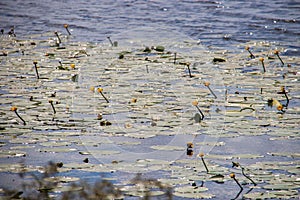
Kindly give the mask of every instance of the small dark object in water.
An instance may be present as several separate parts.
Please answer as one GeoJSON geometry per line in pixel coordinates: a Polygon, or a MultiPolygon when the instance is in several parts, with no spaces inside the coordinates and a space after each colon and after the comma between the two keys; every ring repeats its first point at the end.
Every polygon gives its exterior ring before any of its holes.
{"type": "Polygon", "coordinates": [[[13,26],[10,31],[9,30],[8,35],[15,37],[16,37],[16,35],[14,31],[14,30],[13,26]]]}
{"type": "Polygon", "coordinates": [[[62,162],[58,162],[57,164],[56,162],[56,166],[59,168],[63,167],[63,163],[62,162]]]}
{"type": "Polygon", "coordinates": [[[9,55],[5,52],[2,52],[2,54],[0,54],[0,56],[5,56],[9,55]]]}
{"type": "Polygon", "coordinates": [[[188,156],[192,156],[194,152],[193,149],[193,143],[192,142],[188,142],[187,145],[186,153],[188,156]]]}
{"type": "Polygon", "coordinates": [[[165,48],[166,47],[161,46],[157,46],[153,49],[159,52],[164,52],[165,48]]]}
{"type": "Polygon", "coordinates": [[[112,123],[108,121],[104,120],[106,121],[101,121],[100,124],[100,126],[110,126],[112,123]]]}
{"type": "Polygon", "coordinates": [[[146,49],[143,50],[143,52],[150,53],[151,51],[151,50],[148,46],[144,48],[146,49]]]}
{"type": "Polygon", "coordinates": [[[89,163],[89,159],[87,158],[86,158],[82,161],[85,163],[89,163]]]}
{"type": "Polygon", "coordinates": [[[226,62],[226,60],[222,58],[215,58],[214,57],[213,62],[226,62]]]}

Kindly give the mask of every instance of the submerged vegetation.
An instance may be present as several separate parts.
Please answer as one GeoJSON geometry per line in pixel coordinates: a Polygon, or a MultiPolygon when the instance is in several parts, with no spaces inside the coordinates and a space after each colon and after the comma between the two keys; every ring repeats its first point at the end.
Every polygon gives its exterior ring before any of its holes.
{"type": "MultiPolygon", "coordinates": [[[[64,24],[68,36],[58,31],[27,36],[16,36],[13,29],[9,35],[1,35],[1,78],[0,143],[2,150],[0,154],[0,173],[9,176],[19,175],[14,181],[20,180],[25,181],[15,186],[7,179],[1,179],[2,185],[1,195],[8,198],[41,199],[122,199],[140,197],[146,199],[153,197],[166,199],[187,198],[221,198],[225,197],[250,199],[265,198],[296,198],[299,190],[299,152],[278,150],[272,144],[287,144],[293,140],[299,141],[299,70],[300,58],[278,55],[285,50],[279,44],[266,42],[250,42],[236,46],[240,51],[234,52],[219,49],[209,50],[193,40],[182,38],[177,33],[175,38],[163,32],[157,33],[145,28],[141,34],[132,36],[127,33],[120,36],[109,37],[103,44],[76,42],[72,40],[75,34],[70,32],[69,25],[64,24]],[[264,149],[259,152],[255,143],[263,138],[264,143],[260,147],[264,149]],[[46,160],[60,160],[51,163],[44,168],[40,166],[46,160]],[[93,181],[87,181],[84,172],[92,176],[93,181]],[[267,142],[271,143],[269,152],[265,146],[267,142]],[[17,107],[21,109],[21,117],[17,111],[17,107]],[[23,164],[17,162],[26,159],[23,164]],[[217,153],[210,150],[214,147],[217,153]],[[255,57],[249,47],[255,52],[255,57]]],[[[134,30],[133,34],[138,34],[138,30],[134,30]]]]}

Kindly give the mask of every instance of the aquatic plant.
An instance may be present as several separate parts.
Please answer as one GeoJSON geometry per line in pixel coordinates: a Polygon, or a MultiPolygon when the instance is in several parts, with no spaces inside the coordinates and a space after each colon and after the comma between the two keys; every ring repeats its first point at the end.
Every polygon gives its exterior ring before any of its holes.
{"type": "Polygon", "coordinates": [[[111,38],[109,35],[107,38],[109,41],[112,47],[117,47],[118,46],[118,42],[116,41],[112,42],[111,38]]]}
{"type": "Polygon", "coordinates": [[[39,76],[38,70],[37,67],[38,69],[37,64],[38,62],[37,61],[33,61],[34,66],[36,74],[37,79],[41,78],[39,76]]]}
{"type": "Polygon", "coordinates": [[[164,46],[159,45],[155,47],[152,47],[152,49],[154,49],[156,51],[160,52],[164,52],[165,48],[164,46]]]}
{"type": "Polygon", "coordinates": [[[103,93],[103,88],[99,88],[98,87],[97,92],[99,92],[106,101],[108,104],[109,102],[109,101],[105,96],[103,93]]]}
{"type": "Polygon", "coordinates": [[[192,78],[193,77],[191,73],[190,67],[190,63],[188,63],[190,62],[186,63],[186,67],[187,66],[190,78],[192,78]]]}
{"type": "Polygon", "coordinates": [[[72,63],[70,64],[70,68],[74,70],[75,69],[75,65],[76,64],[72,63]]]}
{"type": "Polygon", "coordinates": [[[199,119],[203,120],[204,119],[204,115],[200,109],[198,105],[198,101],[196,100],[192,102],[192,105],[196,107],[199,112],[201,116],[201,118],[199,119]]]}
{"type": "Polygon", "coordinates": [[[194,146],[192,142],[188,142],[187,145],[186,153],[188,156],[192,156],[194,151],[193,150],[193,146],[194,146]]]}
{"type": "Polygon", "coordinates": [[[260,57],[259,60],[262,64],[264,74],[266,71],[264,63],[264,58],[260,57]]]}
{"type": "Polygon", "coordinates": [[[250,52],[250,47],[248,46],[246,46],[245,49],[246,50],[249,52],[251,60],[252,59],[256,58],[255,57],[251,51],[250,52]]]}
{"type": "Polygon", "coordinates": [[[282,111],[283,113],[283,106],[277,99],[273,98],[271,99],[269,99],[268,102],[268,106],[272,106],[270,107],[275,106],[276,107],[278,111],[282,111]]]}
{"type": "Polygon", "coordinates": [[[207,166],[204,160],[204,154],[202,151],[201,154],[200,152],[198,156],[200,157],[205,168],[207,173],[209,173],[208,167],[207,166]]]}
{"type": "Polygon", "coordinates": [[[56,112],[53,102],[53,100],[49,100],[48,102],[50,103],[54,114],[56,114],[56,112]]]}
{"type": "MultiPolygon", "coordinates": [[[[245,167],[245,171],[240,171],[238,180],[246,190],[245,182],[263,195],[256,194],[255,198],[268,198],[267,193],[273,198],[281,198],[284,194],[286,198],[296,196],[295,191],[299,188],[295,174],[297,174],[297,163],[295,159],[299,156],[297,152],[272,152],[267,154],[274,156],[286,156],[288,162],[284,162],[279,158],[273,158],[278,162],[267,162],[270,157],[264,158],[265,153],[257,154],[250,152],[251,145],[246,148],[249,154],[229,155],[225,152],[216,156],[212,150],[200,160],[200,156],[196,156],[194,144],[186,144],[192,135],[201,135],[195,139],[195,143],[205,137],[225,137],[226,144],[233,148],[233,154],[239,145],[230,143],[231,138],[248,137],[260,139],[255,135],[265,134],[263,142],[281,140],[283,145],[285,141],[297,139],[297,120],[292,109],[285,116],[273,117],[274,111],[262,108],[264,99],[268,94],[275,99],[272,104],[282,110],[289,104],[289,88],[295,96],[299,93],[292,68],[289,68],[285,79],[281,81],[281,67],[272,62],[268,63],[272,73],[266,74],[262,79],[251,65],[256,60],[245,60],[245,51],[237,54],[227,51],[209,52],[215,56],[225,55],[230,62],[218,64],[211,63],[212,57],[203,55],[205,51],[199,48],[196,52],[190,41],[181,45],[174,40],[176,47],[183,46],[183,51],[178,47],[175,64],[186,65],[181,59],[190,61],[193,65],[199,64],[201,70],[196,79],[185,80],[178,76],[184,66],[170,69],[169,63],[173,64],[173,54],[156,52],[150,48],[151,55],[137,50],[135,45],[129,55],[122,53],[126,59],[116,60],[117,50],[107,45],[65,41],[65,50],[49,47],[47,39],[53,32],[30,37],[28,41],[15,41],[15,38],[8,38],[16,42],[26,44],[36,43],[38,47],[26,48],[27,53],[22,57],[19,45],[11,46],[1,41],[9,56],[5,58],[1,72],[4,78],[9,73],[11,78],[1,81],[9,85],[2,88],[4,92],[2,96],[3,104],[24,106],[29,111],[25,113],[33,126],[23,126],[18,118],[21,127],[11,124],[6,115],[1,115],[4,122],[0,128],[2,135],[7,134],[0,145],[4,151],[1,153],[3,162],[8,157],[13,157],[9,163],[3,163],[0,167],[3,173],[16,173],[17,169],[12,161],[26,155],[29,147],[38,154],[54,152],[56,159],[64,158],[62,151],[74,156],[75,160],[65,160],[61,175],[65,177],[56,188],[44,188],[44,192],[49,191],[51,196],[82,199],[81,194],[93,198],[94,192],[101,187],[110,188],[110,182],[93,184],[69,184],[63,181],[68,179],[77,180],[85,178],[76,173],[76,177],[69,177],[77,169],[85,173],[100,174],[105,173],[105,177],[117,183],[114,187],[122,187],[123,195],[135,198],[150,198],[161,193],[153,184],[149,187],[137,186],[137,190],[130,189],[127,178],[111,171],[152,171],[154,178],[158,178],[156,170],[164,177],[163,186],[170,185],[174,187],[173,195],[183,198],[212,198],[216,195],[219,200],[235,191],[216,193],[223,188],[210,182],[223,183],[228,181],[228,163],[224,161],[239,158],[257,160],[255,164],[245,167]],[[146,145],[153,145],[152,141],[164,142],[165,137],[170,137],[175,134],[188,140],[181,146],[155,145],[157,151],[185,154],[182,159],[170,162],[160,158],[153,160],[145,155],[145,159],[122,161],[130,151],[118,152],[119,156],[113,157],[116,151],[106,150],[113,145],[123,148],[128,148],[124,145],[141,145],[136,149],[144,150],[146,145]],[[55,102],[55,94],[47,91],[59,91],[60,98],[71,112],[61,112],[59,120],[50,122],[48,113],[44,113],[49,104],[43,105],[44,98],[39,94],[45,94],[55,102]],[[43,71],[47,76],[47,81],[37,82],[31,68],[31,74],[18,72],[33,64],[28,55],[34,55],[37,60],[44,63],[43,71]],[[61,59],[60,66],[70,69],[79,62],[82,70],[75,73],[83,78],[77,83],[70,82],[71,71],[56,71],[51,64],[58,65],[57,59],[61,59]],[[195,95],[203,102],[194,113],[197,117],[196,123],[191,122],[190,109],[186,108],[186,102],[195,95]],[[205,79],[215,80],[211,90],[219,89],[218,101],[213,100],[205,87],[199,88],[198,81],[205,79]],[[96,90],[108,85],[111,99],[117,101],[108,107],[96,90]],[[88,149],[80,155],[91,155],[100,160],[105,153],[106,160],[99,166],[95,160],[89,160],[78,155],[76,150],[82,150],[83,145],[88,149]],[[87,85],[92,85],[97,81],[104,85],[90,88],[101,101],[95,101],[90,92],[84,91],[87,85]],[[254,188],[252,182],[243,176],[242,172],[262,185],[254,188]],[[205,106],[208,117],[206,123],[197,124],[205,117],[201,114],[205,106]],[[108,146],[102,139],[103,135],[113,142],[108,146]],[[265,96],[257,95],[257,88],[263,88],[265,96]],[[239,73],[244,66],[251,66],[243,73],[239,73]],[[224,87],[226,101],[221,101],[224,87]],[[286,85],[278,91],[274,90],[279,85],[286,85]],[[278,176],[285,184],[276,183],[278,176]],[[147,71],[151,70],[151,74],[145,75],[145,62],[147,71]],[[147,195],[143,188],[151,190],[147,195]],[[145,55],[149,58],[150,63],[145,61],[145,55]],[[223,78],[217,74],[221,69],[223,78]],[[216,194],[207,194],[205,189],[216,194]],[[210,170],[205,172],[204,165],[210,170]],[[34,41],[34,37],[42,37],[34,41]],[[155,138],[148,142],[147,138],[155,138]],[[186,54],[190,47],[192,51],[186,54]],[[44,57],[46,51],[49,57],[44,57]],[[204,181],[208,187],[203,186],[204,181]],[[118,140],[121,135],[122,141],[118,140]],[[19,133],[23,133],[19,138],[19,133]],[[276,101],[281,103],[282,107],[276,101]]],[[[41,160],[26,168],[37,174],[41,160]]],[[[299,61],[298,57],[286,58],[287,60],[297,68],[299,61]]],[[[269,45],[257,46],[262,55],[266,55],[263,49],[269,50],[269,45]]],[[[204,141],[202,145],[220,145],[213,142],[204,141]]],[[[10,195],[16,197],[23,191],[19,190],[10,195]]],[[[121,45],[120,49],[128,52],[128,46],[121,45]]],[[[217,62],[224,62],[226,59],[213,59],[217,62]]],[[[231,188],[237,188],[230,178],[231,188]]],[[[216,152],[228,149],[223,147],[216,152]]],[[[26,199],[25,193],[20,198],[26,199]]],[[[256,65],[260,63],[257,56],[256,65]]],[[[127,198],[122,196],[114,199],[127,198]]],[[[92,181],[97,179],[92,176],[92,181]]]]}
{"type": "Polygon", "coordinates": [[[204,82],[204,86],[206,86],[214,97],[216,100],[217,98],[217,97],[210,87],[210,82],[204,82]]]}
{"type": "Polygon", "coordinates": [[[247,179],[251,181],[254,185],[255,187],[257,185],[249,176],[245,174],[244,170],[246,169],[239,164],[241,163],[236,162],[232,162],[233,166],[232,164],[232,167],[240,167],[242,171],[242,173],[247,179]]]}
{"type": "Polygon", "coordinates": [[[161,197],[158,199],[163,199],[172,200],[173,195],[172,194],[172,187],[171,187],[168,185],[164,184],[161,182],[155,179],[147,178],[143,178],[141,174],[139,173],[138,173],[135,178],[132,179],[130,183],[134,185],[134,187],[141,187],[141,190],[142,188],[144,194],[142,195],[143,199],[148,200],[151,198],[151,191],[156,188],[162,191],[162,195],[158,195],[161,197]]]}
{"type": "Polygon", "coordinates": [[[14,27],[12,27],[8,33],[9,36],[16,37],[15,30],[14,32],[14,27]]]}
{"type": "Polygon", "coordinates": [[[289,103],[289,99],[287,95],[287,93],[284,86],[282,86],[281,89],[281,91],[277,93],[280,94],[284,94],[286,99],[286,104],[284,105],[287,109],[289,103]]]}
{"type": "Polygon", "coordinates": [[[54,33],[56,36],[58,40],[58,44],[61,44],[61,40],[57,31],[54,32],[54,33]]]}
{"type": "Polygon", "coordinates": [[[69,35],[71,35],[71,34],[68,28],[70,26],[68,24],[64,24],[64,28],[65,28],[69,35]]]}
{"type": "MultiPolygon", "coordinates": [[[[46,199],[58,199],[52,194],[56,193],[52,190],[59,188],[61,183],[67,180],[65,177],[61,177],[57,176],[59,169],[64,166],[62,162],[54,163],[56,162],[50,162],[40,170],[43,171],[39,174],[31,173],[26,172],[25,166],[22,162],[21,172],[18,174],[22,181],[20,187],[16,188],[4,188],[4,197],[8,199],[29,199],[33,200],[46,199]],[[31,177],[29,181],[27,177],[31,177]]],[[[110,182],[106,180],[97,180],[94,184],[90,184],[84,181],[77,182],[71,183],[61,192],[61,199],[65,200],[80,199],[86,200],[95,199],[119,199],[122,195],[122,191],[117,186],[110,182]]],[[[140,183],[147,184],[149,183],[146,180],[140,183]]]]}
{"type": "Polygon", "coordinates": [[[177,54],[175,51],[174,56],[174,64],[176,64],[177,54]]]}
{"type": "Polygon", "coordinates": [[[131,103],[136,103],[137,102],[137,98],[132,98],[131,101],[131,103]]]}
{"type": "Polygon", "coordinates": [[[17,111],[17,107],[16,106],[12,106],[11,109],[11,111],[15,112],[15,113],[19,119],[23,122],[23,125],[26,125],[26,123],[24,119],[19,115],[17,111]]]}
{"type": "Polygon", "coordinates": [[[89,89],[90,91],[95,92],[95,87],[93,86],[92,85],[89,89]]]}
{"type": "Polygon", "coordinates": [[[240,190],[243,190],[243,188],[236,178],[235,175],[235,173],[230,173],[229,177],[230,175],[230,179],[231,178],[235,181],[240,188],[240,190]]]}
{"type": "Polygon", "coordinates": [[[278,50],[274,50],[274,54],[278,57],[282,64],[283,66],[284,64],[284,63],[279,55],[279,51],[278,50]]]}

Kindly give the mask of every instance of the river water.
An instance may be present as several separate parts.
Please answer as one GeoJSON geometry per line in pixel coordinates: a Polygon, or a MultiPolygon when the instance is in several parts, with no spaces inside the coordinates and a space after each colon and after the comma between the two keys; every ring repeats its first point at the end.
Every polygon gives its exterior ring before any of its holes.
{"type": "Polygon", "coordinates": [[[297,0],[282,1],[278,0],[269,1],[265,0],[255,1],[246,1],[238,0],[234,1],[192,0],[174,0],[170,1],[162,0],[148,0],[144,1],[124,0],[107,0],[103,1],[91,0],[84,1],[74,0],[57,0],[51,1],[41,0],[37,1],[29,0],[2,0],[0,3],[0,20],[1,28],[8,32],[10,28],[14,26],[17,35],[39,33],[49,31],[64,31],[62,24],[67,23],[78,41],[99,42],[105,41],[107,36],[121,33],[124,31],[139,27],[148,26],[158,30],[165,27],[178,31],[194,39],[199,40],[205,45],[226,48],[231,48],[232,44],[254,40],[261,40],[274,41],[293,49],[292,54],[299,54],[300,40],[300,2],[297,0]]]}
{"type": "MultiPolygon", "coordinates": [[[[52,31],[58,31],[66,34],[62,24],[69,24],[73,40],[78,41],[101,43],[108,43],[107,36],[118,36],[128,33],[132,30],[149,29],[149,27],[158,32],[165,29],[174,31],[171,35],[174,39],[174,33],[180,33],[180,35],[200,41],[205,47],[240,51],[238,44],[243,44],[252,40],[275,42],[286,49],[282,54],[286,56],[300,56],[300,0],[281,1],[275,0],[271,2],[266,0],[256,1],[246,1],[238,0],[234,1],[192,0],[174,0],[170,1],[162,0],[141,0],[137,1],[131,0],[107,0],[103,1],[91,0],[82,1],[76,0],[55,0],[51,1],[41,0],[37,1],[29,0],[0,0],[0,29],[4,29],[6,34],[13,26],[17,36],[36,34],[52,31]]],[[[275,141],[266,146],[265,142],[270,138],[247,137],[242,140],[238,137],[230,140],[231,146],[225,147],[226,153],[249,153],[249,148],[254,153],[258,153],[276,150],[281,151],[299,151],[299,140],[290,140],[286,143],[279,141],[275,141]],[[239,148],[231,148],[235,145],[239,148]]],[[[41,162],[43,154],[33,158],[35,162],[41,162]]],[[[225,149],[216,147],[215,151],[220,154],[225,149]]],[[[58,155],[53,155],[47,159],[54,159],[58,155]]],[[[223,200],[227,194],[221,191],[223,200]]],[[[298,104],[292,101],[290,105],[298,104]]],[[[4,180],[1,184],[8,184],[4,180]]]]}

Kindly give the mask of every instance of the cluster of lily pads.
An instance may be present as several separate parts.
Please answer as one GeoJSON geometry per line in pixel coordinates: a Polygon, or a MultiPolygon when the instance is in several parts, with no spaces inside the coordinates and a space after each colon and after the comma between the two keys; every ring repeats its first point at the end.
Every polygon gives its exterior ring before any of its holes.
{"type": "Polygon", "coordinates": [[[262,198],[296,198],[299,190],[299,152],[270,152],[263,154],[244,153],[238,154],[215,154],[210,151],[215,147],[221,148],[230,147],[229,141],[234,138],[268,136],[269,141],[283,141],[298,140],[299,108],[299,57],[289,57],[280,55],[284,50],[279,44],[267,42],[251,42],[238,46],[239,52],[217,49],[211,50],[203,47],[199,42],[190,39],[170,37],[170,33],[156,36],[153,30],[144,29],[142,34],[135,30],[134,35],[128,34],[107,38],[109,43],[100,44],[84,42],[75,42],[68,25],[64,25],[68,34],[52,32],[26,36],[21,36],[13,34],[1,35],[1,111],[0,144],[2,149],[0,155],[0,172],[4,174],[25,172],[31,175],[25,179],[32,179],[32,173],[43,172],[41,165],[47,159],[58,160],[59,166],[56,175],[41,178],[55,182],[49,189],[55,198],[65,191],[78,191],[87,186],[83,184],[69,186],[85,177],[67,176],[71,172],[99,173],[110,174],[104,180],[115,182],[114,187],[119,187],[118,198],[158,196],[162,195],[186,198],[218,198],[219,195],[252,199],[262,198]],[[136,173],[148,174],[156,179],[123,178],[136,173]],[[21,166],[17,161],[22,159],[34,161],[21,166]],[[262,159],[269,157],[279,158],[275,162],[262,159]],[[146,35],[152,33],[152,39],[146,35]]]}

